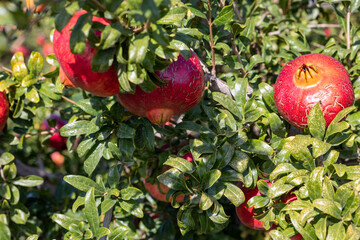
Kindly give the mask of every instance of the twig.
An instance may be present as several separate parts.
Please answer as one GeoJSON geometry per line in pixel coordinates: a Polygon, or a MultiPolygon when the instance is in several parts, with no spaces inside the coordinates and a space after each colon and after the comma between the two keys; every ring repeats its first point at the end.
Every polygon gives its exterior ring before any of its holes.
{"type": "MultiPolygon", "coordinates": [[[[108,210],[105,214],[103,222],[103,227],[108,228],[109,228],[112,217],[113,210],[113,206],[112,208],[108,210]]],[[[101,240],[106,240],[107,238],[107,236],[104,236],[99,239],[101,240]]]]}
{"type": "Polygon", "coordinates": [[[12,70],[6,67],[1,65],[1,68],[10,73],[12,73],[12,70]]]}
{"type": "Polygon", "coordinates": [[[242,19],[242,18],[238,9],[238,7],[236,1],[233,1],[233,6],[235,14],[238,20],[241,21],[242,19]]]}
{"type": "Polygon", "coordinates": [[[22,176],[34,175],[42,177],[46,177],[50,179],[54,178],[61,179],[62,179],[62,176],[58,174],[49,173],[44,170],[44,171],[37,168],[38,167],[33,167],[23,163],[23,162],[17,159],[14,160],[14,161],[17,167],[18,173],[21,177],[22,176]]]}
{"type": "Polygon", "coordinates": [[[7,181],[5,177],[4,172],[2,167],[0,167],[0,175],[4,182],[5,181],[6,182],[7,181]]]}
{"type": "Polygon", "coordinates": [[[97,7],[101,12],[105,12],[106,10],[106,9],[101,3],[96,0],[90,0],[93,4],[97,6],[97,7]]]}
{"type": "Polygon", "coordinates": [[[63,99],[75,105],[76,105],[75,101],[72,100],[64,96],[62,96],[63,99]]]}
{"type": "Polygon", "coordinates": [[[350,33],[350,18],[351,16],[350,5],[347,10],[346,17],[346,38],[347,50],[350,50],[351,46],[350,33]]]}
{"type": "Polygon", "coordinates": [[[215,56],[214,43],[212,27],[213,23],[212,24],[211,7],[211,1],[208,1],[208,22],[210,34],[210,45],[212,56],[212,69],[211,74],[212,76],[216,76],[216,71],[215,66],[216,68],[215,60],[215,56]]]}
{"type": "Polygon", "coordinates": [[[50,129],[52,130],[45,130],[40,132],[34,133],[29,133],[25,135],[25,138],[29,138],[34,136],[45,135],[50,134],[54,134],[59,131],[55,129],[50,129]]]}
{"type": "Polygon", "coordinates": [[[277,35],[281,33],[281,31],[279,30],[275,30],[277,31],[270,32],[266,35],[270,36],[277,35]]]}
{"type": "Polygon", "coordinates": [[[265,18],[270,12],[268,9],[267,11],[265,11],[263,15],[262,15],[260,19],[256,24],[256,26],[258,26],[262,23],[265,18]]]}
{"type": "Polygon", "coordinates": [[[340,28],[340,25],[338,24],[310,24],[306,26],[309,28],[331,28],[329,27],[336,28],[340,28]]]}

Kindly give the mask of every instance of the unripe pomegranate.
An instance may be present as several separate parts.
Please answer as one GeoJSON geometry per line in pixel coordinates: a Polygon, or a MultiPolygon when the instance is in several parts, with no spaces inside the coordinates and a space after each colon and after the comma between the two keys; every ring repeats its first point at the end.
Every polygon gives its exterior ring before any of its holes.
{"type": "Polygon", "coordinates": [[[62,84],[64,84],[65,87],[70,88],[76,88],[76,85],[73,83],[71,81],[66,75],[60,66],[59,71],[59,77],[62,84]]]}
{"type": "Polygon", "coordinates": [[[9,114],[9,103],[6,95],[5,92],[0,92],[0,132],[2,132],[6,124],[9,114]]]}
{"type": "MultiPolygon", "coordinates": [[[[243,184],[239,184],[241,189],[243,192],[245,196],[245,201],[240,206],[236,207],[236,213],[239,219],[242,223],[243,224],[248,227],[257,230],[265,230],[261,221],[254,218],[256,215],[254,212],[254,207],[250,207],[250,208],[247,207],[247,203],[252,197],[256,196],[261,195],[261,194],[257,187],[253,189],[246,188],[241,185],[243,184]]],[[[270,188],[271,184],[268,180],[263,180],[268,183],[268,184],[270,188]]]]}
{"type": "MultiPolygon", "coordinates": [[[[45,130],[58,130],[67,123],[63,120],[62,120],[60,116],[54,114],[47,118],[42,125],[42,129],[45,130]],[[51,120],[49,119],[55,119],[58,121],[54,129],[54,127],[50,127],[47,120],[51,120]]],[[[67,139],[61,136],[59,132],[57,132],[51,136],[49,140],[49,146],[56,150],[62,150],[66,149],[66,143],[67,139]]]]}
{"type": "Polygon", "coordinates": [[[204,76],[199,60],[195,53],[192,52],[190,58],[186,61],[180,54],[177,60],[172,63],[161,72],[157,71],[156,73],[163,81],[167,82],[164,86],[160,87],[149,93],[145,92],[138,86],[134,94],[123,94],[119,93],[117,97],[120,103],[129,111],[139,116],[146,117],[154,124],[162,125],[169,121],[173,115],[178,115],[187,112],[198,104],[201,100],[204,90],[205,85],[204,76]]]}
{"type": "MultiPolygon", "coordinates": [[[[161,183],[156,180],[156,182],[152,184],[144,179],[143,181],[144,183],[145,189],[149,192],[151,196],[159,201],[165,202],[169,202],[166,199],[166,195],[169,190],[170,190],[168,187],[161,183]]],[[[190,162],[194,161],[191,153],[188,153],[181,157],[183,158],[190,162]]],[[[183,194],[176,196],[176,201],[179,202],[179,203],[184,201],[184,199],[185,195],[183,194]]],[[[166,166],[165,165],[162,172],[164,172],[171,168],[172,167],[166,166]]],[[[172,200],[172,196],[169,200],[171,202],[172,200]]]]}
{"type": "MultiPolygon", "coordinates": [[[[102,73],[98,72],[93,72],[91,68],[91,62],[97,51],[97,49],[92,48],[87,40],[84,53],[80,54],[73,54],[70,50],[70,38],[72,30],[78,19],[82,15],[87,12],[83,10],[75,13],[67,25],[63,28],[61,33],[55,30],[53,37],[53,43],[55,55],[58,60],[61,67],[72,82],[77,86],[95,95],[105,97],[114,95],[119,92],[119,84],[116,70],[111,66],[107,71],[102,73]]],[[[93,22],[98,22],[105,25],[109,25],[111,23],[103,18],[95,17],[92,18],[93,22]]],[[[98,35],[102,33],[94,32],[98,35]]]]}
{"type": "Polygon", "coordinates": [[[307,123],[308,115],[312,107],[319,102],[324,115],[327,127],[337,114],[344,108],[352,106],[354,102],[354,91],[348,73],[342,64],[332,57],[322,54],[308,54],[296,58],[285,65],[278,77],[274,86],[274,99],[279,113],[291,124],[301,129],[307,128],[307,123]]]}

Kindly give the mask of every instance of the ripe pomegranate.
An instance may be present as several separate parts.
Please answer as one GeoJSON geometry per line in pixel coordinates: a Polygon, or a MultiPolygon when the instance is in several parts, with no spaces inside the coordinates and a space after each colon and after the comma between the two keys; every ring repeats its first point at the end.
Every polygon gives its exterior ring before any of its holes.
{"type": "Polygon", "coordinates": [[[17,52],[19,52],[23,53],[24,58],[25,57],[29,57],[30,56],[31,52],[26,46],[22,45],[21,45],[14,51],[11,52],[14,54],[17,52]]]}
{"type": "Polygon", "coordinates": [[[145,92],[138,86],[134,94],[125,94],[119,93],[117,96],[119,102],[129,111],[139,116],[146,117],[154,124],[162,125],[169,121],[173,115],[178,115],[186,112],[197,105],[201,100],[204,90],[205,85],[204,76],[199,60],[195,53],[192,52],[189,60],[185,60],[180,54],[177,61],[172,63],[162,71],[157,71],[156,73],[162,80],[167,82],[164,86],[160,87],[149,93],[145,92]]]}
{"type": "Polygon", "coordinates": [[[36,38],[36,42],[38,46],[42,46],[46,43],[46,39],[44,35],[38,35],[36,38]]]}
{"type": "Polygon", "coordinates": [[[6,124],[9,114],[9,103],[6,95],[5,92],[0,92],[0,132],[2,132],[6,124]]]}
{"type": "Polygon", "coordinates": [[[60,167],[61,166],[64,164],[65,158],[61,153],[56,151],[56,152],[51,153],[50,156],[50,157],[55,164],[60,167]]]}
{"type": "Polygon", "coordinates": [[[297,196],[291,192],[294,192],[292,191],[288,192],[285,196],[283,196],[279,199],[285,204],[287,204],[295,200],[297,200],[297,196]]]}
{"type": "MultiPolygon", "coordinates": [[[[149,192],[151,196],[159,201],[165,202],[169,202],[166,199],[166,195],[169,190],[170,190],[168,187],[161,183],[156,180],[156,182],[152,184],[144,179],[143,181],[144,183],[145,189],[149,192]]],[[[188,153],[181,157],[183,158],[190,162],[194,161],[191,153],[188,153]]],[[[185,195],[183,194],[180,195],[176,197],[176,199],[177,202],[183,202],[184,200],[185,195]]],[[[171,168],[169,166],[166,166],[164,167],[162,172],[164,172],[171,168]]],[[[170,203],[172,200],[172,196],[169,200],[170,203]]]]}
{"type": "MultiPolygon", "coordinates": [[[[95,95],[105,97],[114,95],[119,92],[119,86],[117,73],[114,67],[110,67],[105,73],[93,72],[91,68],[91,62],[97,51],[97,50],[91,47],[89,42],[86,43],[84,54],[73,54],[70,50],[70,38],[72,29],[80,16],[87,12],[83,10],[75,13],[67,25],[63,28],[61,33],[55,30],[53,37],[53,44],[56,58],[57,58],[61,67],[72,82],[77,86],[95,95]]],[[[103,18],[95,17],[91,18],[94,22],[98,22],[105,25],[109,25],[111,23],[103,18]]],[[[101,34],[100,32],[96,32],[97,36],[101,34]]]]}
{"type": "MultiPolygon", "coordinates": [[[[247,207],[247,203],[252,197],[260,195],[262,195],[256,186],[254,189],[251,189],[243,187],[241,183],[239,185],[245,196],[245,201],[240,206],[236,207],[236,213],[239,219],[242,223],[243,224],[248,227],[257,230],[265,230],[261,221],[254,218],[256,215],[254,212],[254,207],[250,207],[250,208],[247,207]]],[[[270,188],[271,184],[268,180],[263,180],[268,183],[268,184],[270,188]]]]}
{"type": "Polygon", "coordinates": [[[65,87],[70,88],[76,88],[76,85],[73,83],[71,81],[66,75],[60,66],[59,71],[59,77],[62,84],[64,84],[65,87]]]}
{"type": "Polygon", "coordinates": [[[296,58],[285,65],[278,77],[274,86],[274,99],[279,113],[291,124],[301,129],[307,128],[307,120],[310,109],[319,102],[324,115],[327,127],[341,109],[354,105],[354,91],[348,73],[342,64],[332,57],[322,54],[308,54],[296,58]]]}
{"type": "Polygon", "coordinates": [[[301,233],[297,234],[291,237],[290,239],[293,240],[302,240],[303,238],[301,234],[299,234],[301,233]]]}
{"type": "Polygon", "coordinates": [[[49,42],[47,42],[42,46],[42,50],[45,56],[45,57],[49,55],[50,54],[54,53],[54,49],[52,44],[49,42]]]}
{"type": "MultiPolygon", "coordinates": [[[[57,130],[59,129],[67,123],[63,120],[62,120],[60,116],[54,114],[46,119],[42,125],[42,129],[45,130],[57,130]],[[54,129],[54,127],[50,127],[47,121],[47,120],[51,119],[55,119],[58,121],[54,129]]],[[[57,132],[51,136],[49,140],[49,146],[56,150],[62,150],[66,149],[66,143],[67,139],[61,136],[59,132],[57,132]]]]}

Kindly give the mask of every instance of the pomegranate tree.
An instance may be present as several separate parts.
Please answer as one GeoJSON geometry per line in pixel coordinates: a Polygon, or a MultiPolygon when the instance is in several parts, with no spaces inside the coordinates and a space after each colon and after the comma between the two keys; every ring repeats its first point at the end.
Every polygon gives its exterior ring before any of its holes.
{"type": "Polygon", "coordinates": [[[312,107],[319,102],[324,115],[327,127],[341,109],[352,106],[354,102],[354,91],[348,73],[342,64],[332,57],[322,54],[309,54],[298,57],[286,64],[279,74],[274,87],[274,99],[279,113],[291,124],[301,129],[306,128],[308,115],[312,107]]]}
{"type": "MultiPolygon", "coordinates": [[[[53,36],[53,43],[55,55],[58,60],[61,67],[72,82],[77,86],[95,95],[105,97],[114,95],[119,92],[119,86],[117,74],[115,68],[111,66],[107,71],[102,73],[98,72],[93,72],[91,68],[91,62],[97,51],[97,49],[92,48],[87,40],[85,50],[82,54],[73,54],[70,49],[70,39],[73,27],[74,27],[78,19],[82,15],[87,13],[83,10],[75,13],[66,26],[59,33],[56,29],[53,36]]],[[[92,21],[100,23],[104,25],[108,25],[111,23],[103,18],[93,16],[92,21]]],[[[100,35],[99,31],[94,34],[100,35]]]]}
{"type": "Polygon", "coordinates": [[[3,131],[4,128],[6,124],[9,114],[9,103],[6,95],[5,92],[0,92],[0,132],[3,131]]]}
{"type": "Polygon", "coordinates": [[[165,86],[160,87],[149,93],[144,91],[138,86],[134,94],[125,94],[119,93],[117,97],[120,103],[129,111],[139,116],[146,117],[154,124],[162,125],[169,121],[172,116],[184,113],[196,106],[201,100],[204,90],[205,84],[204,75],[198,57],[192,51],[190,59],[186,60],[180,54],[177,60],[172,63],[162,71],[157,71],[156,73],[160,78],[161,80],[166,82],[165,86]]]}

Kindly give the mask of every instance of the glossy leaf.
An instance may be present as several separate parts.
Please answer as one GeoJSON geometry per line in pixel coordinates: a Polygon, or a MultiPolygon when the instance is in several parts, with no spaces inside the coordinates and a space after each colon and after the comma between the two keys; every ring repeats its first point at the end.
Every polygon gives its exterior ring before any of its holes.
{"type": "Polygon", "coordinates": [[[43,184],[44,181],[42,177],[34,175],[29,175],[25,177],[21,177],[11,182],[14,184],[20,186],[28,187],[32,187],[37,186],[43,184]]]}
{"type": "Polygon", "coordinates": [[[308,124],[309,129],[312,136],[319,140],[322,140],[325,134],[325,120],[324,115],[321,109],[320,104],[321,103],[317,103],[314,107],[312,107],[309,113],[307,122],[308,124]]]}
{"type": "Polygon", "coordinates": [[[326,199],[322,199],[320,198],[313,201],[313,206],[320,210],[321,211],[337,219],[341,219],[341,208],[339,203],[326,199]]]}
{"type": "Polygon", "coordinates": [[[64,181],[83,192],[88,192],[92,186],[94,189],[94,194],[97,195],[102,195],[104,194],[106,190],[100,185],[91,179],[83,176],[77,175],[68,175],[64,177],[64,181]]]}
{"type": "Polygon", "coordinates": [[[206,173],[205,174],[203,177],[200,185],[201,189],[205,190],[211,187],[221,176],[221,171],[217,169],[213,169],[206,173]]]}
{"type": "Polygon", "coordinates": [[[237,207],[245,201],[245,196],[241,189],[235,185],[227,182],[228,183],[224,183],[226,187],[224,193],[225,197],[227,198],[237,207]]]}
{"type": "Polygon", "coordinates": [[[84,211],[89,224],[91,229],[93,233],[97,233],[98,229],[99,229],[100,219],[98,213],[97,204],[96,206],[94,191],[95,191],[93,187],[91,187],[87,192],[85,196],[85,209],[84,211]]]}

